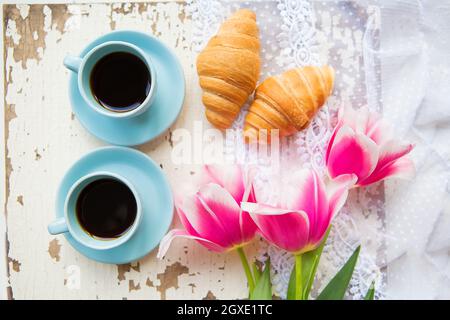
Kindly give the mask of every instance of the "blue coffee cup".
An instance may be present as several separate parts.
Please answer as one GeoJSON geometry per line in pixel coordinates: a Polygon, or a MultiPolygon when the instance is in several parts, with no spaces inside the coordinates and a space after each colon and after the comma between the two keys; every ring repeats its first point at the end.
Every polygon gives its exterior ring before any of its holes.
{"type": "Polygon", "coordinates": [[[47,226],[50,234],[54,235],[68,232],[76,241],[85,246],[93,249],[102,250],[112,249],[119,246],[127,241],[134,235],[140,224],[142,219],[142,210],[141,201],[138,193],[133,185],[125,178],[115,173],[103,171],[99,171],[85,175],[76,181],[69,190],[66,196],[64,207],[64,216],[55,220],[47,226]],[[89,184],[101,179],[112,179],[117,180],[126,185],[132,193],[136,201],[136,215],[133,222],[123,234],[116,238],[101,238],[95,237],[90,234],[83,228],[78,220],[76,212],[77,201],[80,194],[89,184]]]}
{"type": "Polygon", "coordinates": [[[140,48],[130,43],[119,41],[109,41],[101,44],[90,50],[84,57],[80,57],[69,55],[66,56],[63,63],[70,70],[78,74],[77,82],[79,91],[86,104],[95,111],[107,117],[120,118],[130,118],[141,114],[147,110],[151,105],[154,99],[157,85],[157,76],[151,60],[140,48]],[[107,109],[98,102],[91,89],[90,82],[91,73],[98,61],[107,55],[118,52],[123,52],[132,54],[140,59],[147,66],[151,79],[151,83],[149,92],[145,100],[139,105],[133,109],[121,112],[114,110],[107,109]]]}

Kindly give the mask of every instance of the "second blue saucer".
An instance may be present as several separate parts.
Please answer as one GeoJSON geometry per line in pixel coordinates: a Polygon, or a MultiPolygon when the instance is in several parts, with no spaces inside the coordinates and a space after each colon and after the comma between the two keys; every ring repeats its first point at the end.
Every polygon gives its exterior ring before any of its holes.
{"type": "Polygon", "coordinates": [[[120,174],[134,185],[138,192],[142,207],[142,220],[135,234],[126,242],[120,246],[105,250],[98,250],[87,247],[75,240],[70,233],[65,233],[66,239],[77,251],[94,260],[105,263],[122,264],[138,260],[145,256],[158,245],[160,240],[166,233],[172,220],[174,207],[171,189],[161,169],[146,155],[136,150],[129,148],[113,146],[96,149],[79,159],[67,172],[60,183],[56,199],[56,219],[64,216],[64,205],[66,196],[72,186],[79,178],[94,172],[105,171],[120,174]]]}
{"type": "Polygon", "coordinates": [[[182,68],[175,54],[159,40],[142,32],[126,31],[115,31],[98,38],[89,44],[78,56],[83,57],[94,47],[104,42],[111,41],[124,41],[135,45],[142,49],[151,58],[157,74],[158,84],[154,101],[149,109],[141,115],[128,119],[120,119],[108,117],[92,110],[84,101],[78,89],[76,74],[71,73],[69,84],[69,94],[74,114],[87,130],[100,139],[111,144],[126,146],[140,145],[159,136],[173,124],[181,111],[185,94],[185,82],[182,68]]]}

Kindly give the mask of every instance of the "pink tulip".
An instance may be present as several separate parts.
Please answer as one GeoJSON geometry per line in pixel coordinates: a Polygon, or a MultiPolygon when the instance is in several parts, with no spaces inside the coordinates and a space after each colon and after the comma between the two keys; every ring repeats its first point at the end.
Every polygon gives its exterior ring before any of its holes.
{"type": "Polygon", "coordinates": [[[325,185],[316,172],[311,170],[302,170],[296,176],[293,183],[287,186],[291,189],[280,190],[285,197],[280,208],[257,203],[243,202],[240,207],[250,214],[264,238],[278,247],[296,254],[300,254],[315,249],[321,242],[330,224],[332,219],[345,203],[349,189],[356,181],[356,176],[349,174],[339,176],[325,185]]]}
{"type": "Polygon", "coordinates": [[[413,144],[401,144],[394,136],[391,127],[382,120],[380,115],[370,111],[365,107],[356,111],[351,108],[342,108],[339,113],[338,119],[338,123],[329,142],[326,154],[326,160],[329,176],[333,178],[343,174],[355,174],[358,178],[356,185],[361,186],[365,186],[390,177],[397,177],[410,178],[414,176],[415,169],[411,160],[405,157],[413,148],[413,144]]]}
{"type": "Polygon", "coordinates": [[[176,203],[177,212],[185,230],[177,229],[172,230],[162,239],[158,254],[160,258],[164,256],[174,238],[181,237],[197,240],[201,244],[212,251],[221,252],[238,248],[252,240],[257,229],[249,215],[240,208],[240,201],[254,201],[253,190],[249,176],[240,166],[205,166],[204,171],[205,178],[199,190],[194,195],[185,197],[183,201],[176,203]]]}

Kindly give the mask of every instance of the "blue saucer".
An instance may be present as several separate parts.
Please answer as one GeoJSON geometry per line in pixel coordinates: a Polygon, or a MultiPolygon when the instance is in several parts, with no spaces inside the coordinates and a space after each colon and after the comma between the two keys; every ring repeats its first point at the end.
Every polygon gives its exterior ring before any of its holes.
{"type": "Polygon", "coordinates": [[[157,76],[157,89],[154,101],[148,110],[141,115],[128,119],[115,119],[97,113],[87,106],[79,92],[77,82],[77,75],[71,71],[69,85],[69,94],[73,112],[84,127],[95,136],[111,144],[127,146],[139,145],[158,137],[174,123],[182,108],[185,92],[185,82],[182,68],[174,53],[159,40],[149,35],[134,31],[116,31],[107,34],[93,41],[78,55],[82,57],[94,47],[106,41],[123,41],[136,45],[148,54],[154,65],[157,76]]]}
{"type": "Polygon", "coordinates": [[[156,247],[161,239],[167,232],[172,220],[174,207],[171,190],[165,177],[160,169],[151,159],[141,152],[128,148],[111,146],[97,149],[83,156],[69,169],[62,180],[57,193],[56,202],[56,218],[64,216],[64,200],[72,184],[82,176],[95,171],[108,171],[119,174],[131,182],[136,188],[141,198],[143,213],[141,224],[132,238],[118,247],[106,250],[97,250],[86,247],[74,240],[69,233],[65,233],[66,239],[75,249],[89,258],[103,263],[122,264],[138,260],[145,256],[156,247]]]}

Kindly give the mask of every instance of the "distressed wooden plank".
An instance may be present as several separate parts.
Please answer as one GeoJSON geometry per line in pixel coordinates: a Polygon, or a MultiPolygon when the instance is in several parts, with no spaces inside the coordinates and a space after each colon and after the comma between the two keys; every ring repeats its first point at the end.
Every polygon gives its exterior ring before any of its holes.
{"type": "MultiPolygon", "coordinates": [[[[0,300],[4,300],[7,299],[7,293],[6,289],[8,285],[7,269],[6,266],[8,262],[6,260],[6,218],[4,211],[6,207],[5,203],[6,189],[5,161],[4,152],[6,149],[5,145],[4,115],[4,98],[0,102],[1,107],[0,110],[0,149],[2,153],[0,157],[0,181],[2,181],[2,186],[0,189],[0,205],[2,209],[0,216],[0,300]]],[[[1,72],[0,81],[0,96],[4,96],[6,85],[3,72],[1,72]]],[[[0,57],[1,65],[4,65],[4,56],[3,53],[0,57]]],[[[3,35],[3,23],[0,23],[0,34],[3,35]]],[[[0,47],[3,48],[3,36],[0,36],[0,47]]],[[[0,10],[0,19],[3,21],[3,10],[0,10]]]]}
{"type": "Polygon", "coordinates": [[[37,298],[128,299],[160,299],[243,298],[246,294],[245,281],[238,258],[233,253],[221,255],[210,253],[194,242],[176,241],[164,261],[158,261],[153,252],[137,263],[120,266],[100,264],[86,258],[75,251],[62,236],[54,237],[47,233],[46,226],[54,217],[54,197],[60,179],[71,164],[83,154],[104,144],[84,130],[71,112],[67,91],[68,72],[62,65],[63,57],[69,52],[76,53],[92,39],[113,29],[136,29],[155,35],[175,50],[184,68],[187,85],[187,93],[182,114],[169,131],[157,140],[138,148],[160,164],[172,184],[195,177],[199,166],[176,166],[171,159],[171,132],[177,128],[192,129],[193,120],[204,120],[194,66],[195,57],[191,49],[192,23],[186,14],[186,4],[178,2],[153,3],[58,5],[7,5],[3,7],[4,21],[5,93],[6,175],[6,206],[9,249],[7,254],[11,297],[23,299],[37,298]]]}

